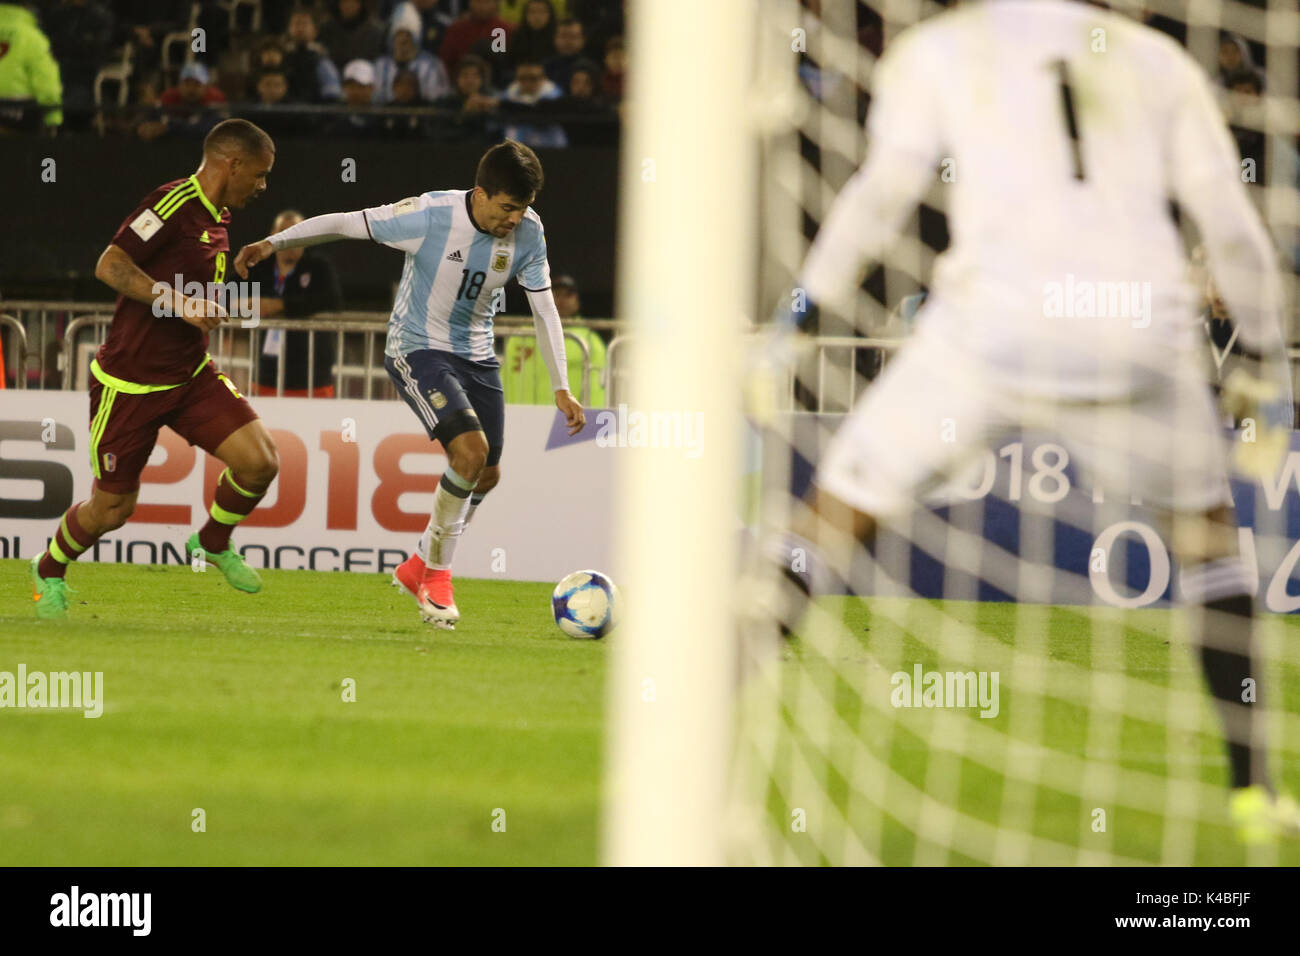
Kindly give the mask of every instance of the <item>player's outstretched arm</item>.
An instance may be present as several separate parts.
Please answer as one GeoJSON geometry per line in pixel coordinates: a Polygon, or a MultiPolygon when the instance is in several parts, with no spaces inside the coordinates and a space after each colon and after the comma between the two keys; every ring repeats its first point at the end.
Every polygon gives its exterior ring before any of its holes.
{"type": "Polygon", "coordinates": [[[370,239],[371,235],[363,211],[325,214],[307,219],[262,240],[243,247],[235,258],[234,267],[239,277],[247,279],[249,269],[279,250],[312,246],[342,239],[370,239]]]}
{"type": "Polygon", "coordinates": [[[1178,105],[1169,128],[1167,151],[1171,193],[1200,230],[1211,275],[1241,335],[1241,344],[1264,356],[1281,355],[1285,345],[1283,333],[1284,298],[1277,256],[1262,219],[1250,199],[1242,179],[1238,151],[1214,97],[1209,82],[1197,64],[1183,53],[1177,60],[1181,69],[1178,105]]]}
{"type": "Polygon", "coordinates": [[[96,265],[95,276],[120,295],[151,306],[160,302],[160,296],[165,298],[163,305],[172,314],[205,331],[215,328],[227,315],[220,305],[205,299],[185,297],[180,290],[156,281],[142,270],[123,249],[110,243],[101,255],[96,265]]]}
{"type": "Polygon", "coordinates": [[[549,286],[536,291],[525,290],[534,321],[539,346],[554,390],[556,407],[564,413],[570,436],[584,428],[586,422],[584,409],[570,392],[567,374],[567,361],[562,324],[549,286]]]}

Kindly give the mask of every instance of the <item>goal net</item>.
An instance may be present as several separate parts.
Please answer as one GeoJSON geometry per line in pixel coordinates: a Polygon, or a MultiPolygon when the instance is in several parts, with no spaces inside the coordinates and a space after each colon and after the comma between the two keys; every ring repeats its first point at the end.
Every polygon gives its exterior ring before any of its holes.
{"type": "MultiPolygon", "coordinates": [[[[920,504],[879,524],[869,547],[852,532],[846,512],[810,513],[813,483],[851,409],[883,387],[928,318],[935,256],[948,244],[947,195],[952,176],[964,175],[957,156],[955,171],[940,163],[925,199],[846,306],[822,306],[808,348],[748,422],[746,582],[739,595],[740,664],[725,827],[727,860],[755,864],[1219,864],[1300,862],[1295,843],[1246,846],[1237,840],[1230,813],[1225,730],[1195,649],[1229,624],[1184,609],[1184,600],[1218,572],[1178,562],[1174,536],[1217,541],[1223,527],[1173,528],[1150,501],[1096,483],[1085,464],[1119,446],[1133,470],[1163,469],[1186,492],[1204,463],[1196,395],[1149,417],[1139,408],[1101,419],[1064,404],[1020,406],[1020,421],[1003,407],[961,467],[930,483],[920,504]],[[801,587],[811,584],[817,596],[801,611],[801,587]]],[[[945,10],[925,0],[757,0],[754,75],[748,107],[758,143],[756,311],[763,317],[797,302],[799,275],[813,236],[867,151],[865,127],[877,58],[905,28],[945,10]]],[[[1210,76],[1242,157],[1243,178],[1278,251],[1288,303],[1294,303],[1300,250],[1297,73],[1300,18],[1293,0],[1151,0],[1110,6],[1176,38],[1210,76]]],[[[1249,740],[1281,788],[1300,791],[1300,634],[1285,613],[1299,608],[1295,540],[1300,531],[1297,462],[1289,456],[1281,471],[1259,480],[1231,476],[1239,527],[1229,526],[1256,603],[1249,740]]],[[[1198,380],[1217,387],[1239,361],[1233,325],[1212,283],[1195,229],[1185,214],[1175,220],[1187,249],[1205,335],[1198,380]]],[[[897,426],[874,468],[903,469],[935,436],[910,434],[908,422],[934,423],[942,440],[963,444],[974,407],[946,419],[933,395],[895,393],[897,426]]],[[[1029,341],[1018,358],[1051,377],[1063,359],[1029,341]]],[[[1155,354],[1127,365],[1132,375],[1167,372],[1155,354]]],[[[1239,422],[1223,444],[1253,440],[1250,422],[1239,422]]],[[[933,376],[949,374],[934,352],[919,351],[933,376]]],[[[938,379],[937,393],[962,395],[960,382],[938,379]]],[[[1033,211],[1007,208],[1009,222],[1033,211]]]]}

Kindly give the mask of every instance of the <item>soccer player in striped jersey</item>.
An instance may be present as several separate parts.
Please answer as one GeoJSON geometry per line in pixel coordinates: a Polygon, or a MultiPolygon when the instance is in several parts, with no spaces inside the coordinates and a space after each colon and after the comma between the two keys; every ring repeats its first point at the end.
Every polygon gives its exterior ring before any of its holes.
{"type": "Polygon", "coordinates": [[[252,122],[231,119],[216,125],[204,140],[202,164],[194,175],[156,187],[125,219],[97,263],[95,275],[118,294],[109,335],[92,363],[90,460],[94,479],[91,496],[67,510],[46,550],[33,559],[31,571],[38,618],[62,618],[67,612],[66,568],[103,535],[124,525],[135,508],[141,473],[151,455],[159,429],[164,425],[228,465],[219,478],[208,520],[186,543],[187,557],[201,551],[235,589],[252,593],[261,589],[259,576],[230,545],[232,529],[258,505],[278,470],[278,456],[272,438],[251,407],[207,354],[208,332],[227,316],[221,303],[182,294],[193,282],[210,291],[213,284],[224,284],[227,270],[229,207],[240,208],[263,192],[275,157],[272,139],[252,122]]]}
{"type": "Polygon", "coordinates": [[[553,298],[542,221],[530,207],[543,183],[542,167],[532,149],[510,140],[490,148],[479,161],[474,188],[428,192],[389,205],[311,218],[240,250],[234,265],[240,275],[276,251],[347,238],[372,240],[405,252],[406,258],[388,326],[385,365],[400,394],[415,413],[431,439],[441,443],[449,459],[435,495],[433,511],[416,551],[395,571],[394,582],[414,595],[425,622],[450,630],[461,617],[454,600],[451,570],[456,543],[486,494],[500,482],[505,404],[493,343],[492,318],[503,300],[505,282],[515,278],[527,295],[556,401],[573,435],[585,425],[585,412],[569,390],[562,327],[553,298]]]}
{"type": "Polygon", "coordinates": [[[1241,555],[1227,476],[1228,451],[1201,367],[1204,347],[1182,242],[1167,207],[1171,196],[1200,229],[1216,281],[1255,363],[1224,386],[1225,405],[1260,424],[1259,441],[1237,448],[1238,465],[1258,475],[1275,473],[1288,442],[1282,289],[1275,252],[1242,183],[1238,155],[1202,68],[1168,37],[1119,15],[1074,0],[989,0],[966,4],[903,32],[888,47],[874,72],[867,162],[843,189],[809,252],[799,284],[810,302],[848,314],[865,265],[885,252],[947,158],[956,172],[947,186],[953,245],[936,261],[930,295],[917,316],[917,331],[847,418],[822,458],[815,479],[816,536],[829,542],[847,528],[870,548],[877,520],[906,514],[922,493],[949,478],[1006,432],[1028,427],[1054,429],[1069,443],[1074,464],[1109,494],[1136,497],[1155,509],[1181,565],[1181,591],[1190,608],[1202,672],[1218,706],[1229,757],[1232,814],[1242,840],[1262,843],[1298,826],[1297,804],[1272,788],[1260,718],[1242,690],[1261,677],[1254,654],[1252,577],[1241,555]],[[1118,287],[1146,290],[1117,313],[1081,293],[1118,287]]]}

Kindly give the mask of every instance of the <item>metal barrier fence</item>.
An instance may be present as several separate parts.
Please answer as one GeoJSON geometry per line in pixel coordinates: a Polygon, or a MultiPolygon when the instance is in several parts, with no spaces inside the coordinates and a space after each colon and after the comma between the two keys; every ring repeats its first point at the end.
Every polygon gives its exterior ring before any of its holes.
{"type": "Polygon", "coordinates": [[[0,358],[4,359],[0,366],[0,388],[5,385],[4,366],[11,365],[15,368],[15,381],[17,387],[21,388],[26,386],[26,366],[28,351],[26,331],[22,323],[16,316],[0,313],[0,358]],[[6,330],[9,334],[5,335],[6,330]]]}
{"type": "MultiPolygon", "coordinates": [[[[233,322],[221,326],[210,335],[211,352],[222,369],[242,388],[253,392],[252,385],[273,386],[277,396],[285,393],[285,348],[278,349],[273,383],[259,381],[265,333],[274,330],[307,332],[307,397],[318,385],[333,384],[335,397],[396,399],[396,394],[383,366],[383,341],[387,328],[387,312],[325,312],[309,319],[265,319],[247,330],[233,322]],[[330,383],[315,382],[315,361],[318,336],[334,336],[334,359],[330,383]]],[[[5,375],[12,373],[15,387],[84,390],[88,385],[89,361],[103,340],[112,317],[107,304],[52,301],[11,301],[0,303],[0,343],[4,348],[5,375]]],[[[815,377],[815,385],[798,397],[792,380],[789,396],[791,404],[821,412],[850,409],[863,387],[907,339],[821,336],[815,339],[815,377]]],[[[565,339],[577,343],[582,357],[580,382],[571,383],[584,406],[590,404],[594,373],[604,388],[607,406],[614,407],[627,400],[628,368],[622,357],[634,335],[624,332],[625,324],[611,319],[573,320],[570,326],[612,333],[603,367],[595,369],[587,342],[566,327],[565,339]]],[[[500,354],[509,338],[534,338],[533,324],[527,317],[503,316],[493,324],[500,354]]],[[[1300,380],[1300,346],[1288,349],[1294,378],[1300,380]]],[[[1219,368],[1225,356],[1214,350],[1214,363],[1219,368]]]]}
{"type": "MultiPolygon", "coordinates": [[[[306,394],[308,398],[319,385],[333,384],[335,397],[397,398],[383,365],[383,341],[387,331],[388,314],[375,312],[335,312],[320,314],[309,319],[263,319],[249,329],[233,321],[218,327],[210,335],[210,350],[219,366],[243,389],[253,391],[253,386],[273,387],[277,396],[285,393],[285,349],[281,347],[273,357],[274,379],[261,381],[266,333],[275,330],[307,333],[306,394]],[[334,337],[334,358],[330,383],[315,381],[316,352],[319,336],[334,337]]],[[[13,373],[15,388],[83,390],[89,385],[89,361],[105,339],[113,315],[106,304],[51,301],[11,301],[0,304],[0,334],[5,334],[6,375],[13,373]],[[32,338],[39,344],[34,352],[29,342],[32,338]]],[[[581,356],[579,380],[571,384],[580,402],[589,403],[593,376],[592,356],[587,341],[570,329],[565,329],[565,340],[576,344],[581,356]]],[[[495,322],[494,333],[500,351],[511,338],[535,338],[532,320],[506,316],[495,322]]],[[[620,328],[620,324],[611,320],[578,320],[571,324],[593,330],[620,328]]]]}

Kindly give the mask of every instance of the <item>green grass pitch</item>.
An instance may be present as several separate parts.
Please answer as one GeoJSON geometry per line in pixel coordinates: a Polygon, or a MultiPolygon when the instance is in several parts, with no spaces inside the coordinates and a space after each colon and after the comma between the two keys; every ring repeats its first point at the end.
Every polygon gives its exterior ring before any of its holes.
{"type": "Polygon", "coordinates": [[[78,711],[0,709],[0,865],[270,865],[595,864],[606,642],[569,640],[549,618],[549,585],[481,580],[457,581],[457,601],[467,619],[452,633],[422,625],[413,600],[379,575],[264,570],[262,593],[247,596],[228,588],[213,568],[199,575],[186,567],[81,564],[71,569],[72,607],[67,622],[35,621],[27,562],[0,561],[0,671],[103,671],[104,716],[88,720],[78,711]],[[206,832],[191,830],[196,807],[206,812],[206,832]],[[345,678],[355,680],[356,702],[343,702],[345,678]]]}
{"type": "MultiPolygon", "coordinates": [[[[891,769],[884,805],[866,842],[877,859],[891,865],[968,865],[999,858],[988,831],[1024,834],[1076,848],[1071,862],[1178,863],[1186,865],[1300,865],[1300,839],[1294,837],[1249,853],[1236,840],[1227,820],[1228,767],[1213,706],[1193,655],[1185,645],[1185,615],[1163,609],[1119,610],[890,598],[870,601],[825,599],[823,606],[832,619],[843,621],[828,648],[816,652],[806,639],[785,647],[783,721],[790,743],[777,751],[775,780],[790,780],[790,754],[797,752],[820,772],[827,738],[825,722],[814,718],[815,739],[793,714],[809,712],[806,695],[815,692],[860,733],[867,752],[891,769]],[[892,708],[890,675],[920,663],[925,671],[999,669],[1003,678],[996,718],[981,718],[976,710],[892,708]],[[929,843],[905,823],[922,791],[987,827],[967,827],[981,853],[970,858],[950,844],[929,843]],[[1202,782],[1209,796],[1173,823],[1150,811],[1178,788],[1163,785],[1168,777],[1202,782]],[[1134,716],[1150,700],[1162,719],[1172,688],[1197,705],[1200,731],[1170,730],[1164,721],[1134,716]],[[938,611],[972,634],[963,660],[943,662],[935,648],[938,611]],[[1105,713],[1081,703],[1093,674],[1125,676],[1128,688],[1105,713]],[[1095,778],[1082,767],[1085,756],[1115,772],[1116,793],[1098,798],[1095,778]],[[1104,837],[1090,828],[1099,804],[1106,812],[1104,837]],[[1008,680],[1013,656],[1026,668],[1018,685],[1008,680]],[[1013,751],[1016,773],[1003,773],[1013,751]],[[995,743],[973,734],[992,730],[995,743]],[[962,721],[978,724],[963,734],[962,721]]],[[[1266,670],[1271,706],[1285,713],[1291,729],[1300,710],[1300,617],[1266,615],[1261,629],[1274,657],[1266,670]]],[[[790,835],[791,810],[802,798],[769,786],[767,805],[770,820],[785,831],[784,847],[806,865],[828,862],[813,844],[790,835]]],[[[1271,734],[1270,765],[1276,783],[1294,795],[1300,793],[1297,741],[1271,734]]],[[[847,813],[851,791],[840,772],[852,762],[839,734],[837,765],[826,775],[826,799],[847,813]]]]}
{"type": "MultiPolygon", "coordinates": [[[[0,562],[0,671],[103,671],[105,704],[101,719],[84,719],[80,712],[0,709],[0,865],[267,865],[588,864],[597,863],[605,665],[610,642],[573,641],[549,620],[549,584],[459,580],[456,596],[466,619],[454,633],[421,624],[413,602],[378,575],[296,571],[264,571],[265,590],[253,596],[233,592],[213,570],[199,575],[187,568],[82,564],[72,569],[73,607],[67,622],[37,622],[32,614],[27,562],[0,562]],[[347,678],[355,680],[356,702],[343,701],[347,678]],[[193,812],[202,808],[206,830],[193,832],[193,812]]],[[[1121,656],[1107,661],[1088,648],[1088,618],[1071,609],[1045,609],[1051,634],[1036,645],[1046,651],[1041,748],[1066,760],[1085,746],[1090,716],[1052,692],[1053,680],[1077,680],[1078,668],[1113,667],[1159,689],[1194,677],[1191,655],[1173,642],[1168,611],[1127,614],[1121,656]]],[[[954,788],[962,812],[996,825],[1009,798],[1031,805],[1033,834],[1069,843],[1086,839],[1078,796],[1044,787],[1017,795],[987,757],[961,760],[954,788]]],[[[854,602],[845,619],[860,645],[845,652],[881,674],[901,663],[941,666],[927,646],[908,635],[926,628],[854,602]]],[[[907,711],[888,735],[888,762],[898,778],[922,787],[930,760],[947,759],[926,744],[935,712],[907,711]]],[[[1112,732],[1120,766],[1165,774],[1166,730],[1157,724],[1125,718],[1112,732]]],[[[1132,859],[1159,860],[1161,821],[1123,810],[1122,798],[1110,818],[1113,852],[1132,859]]],[[[949,603],[944,610],[976,626],[991,658],[1013,643],[1014,605],[949,603]]],[[[971,863],[957,852],[926,846],[886,814],[879,839],[886,863],[971,863]]],[[[1197,824],[1195,863],[1248,863],[1224,825],[1197,824]]],[[[1227,775],[1218,742],[1210,732],[1172,748],[1193,756],[1200,779],[1218,784],[1227,775]]],[[[1280,707],[1300,713],[1300,668],[1294,656],[1281,668],[1280,707]]],[[[833,676],[842,660],[823,674],[841,712],[861,705],[833,676]]],[[[1005,729],[1025,700],[1004,683],[998,724],[1005,729]]],[[[796,640],[785,649],[791,674],[797,657],[816,677],[817,661],[796,640]]],[[[1300,640],[1300,619],[1274,619],[1286,648],[1300,640]]],[[[1300,843],[1286,844],[1277,861],[1300,865],[1300,843]]],[[[1282,772],[1291,791],[1300,790],[1298,767],[1282,772]]]]}

